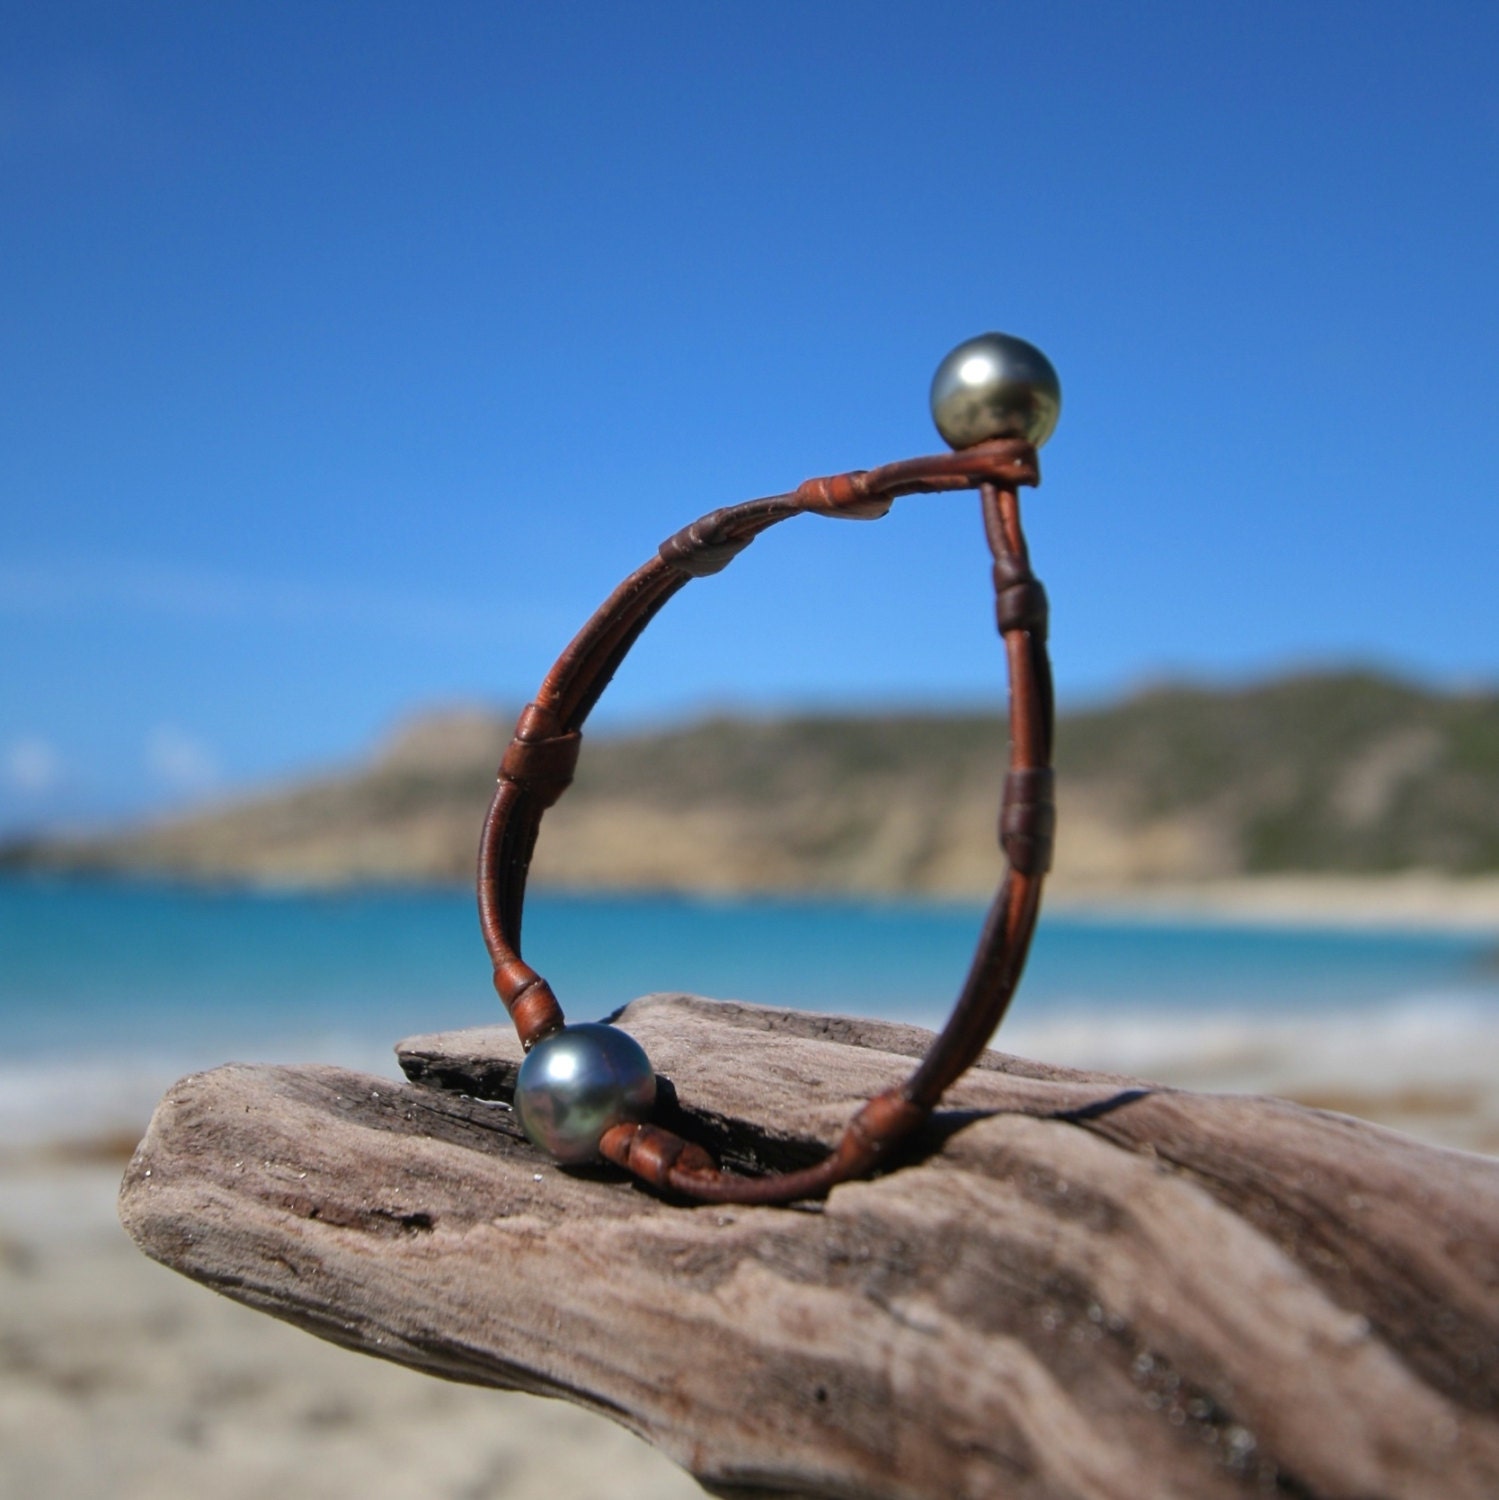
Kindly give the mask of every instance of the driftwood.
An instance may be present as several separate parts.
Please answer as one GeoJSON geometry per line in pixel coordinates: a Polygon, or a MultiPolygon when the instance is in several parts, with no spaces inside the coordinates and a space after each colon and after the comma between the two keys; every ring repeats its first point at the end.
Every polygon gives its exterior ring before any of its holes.
{"type": "MultiPolygon", "coordinates": [[[[563,1172],[522,1141],[505,1100],[520,1053],[506,1028],[419,1038],[399,1048],[409,1085],[324,1067],[228,1067],[181,1080],[163,1101],[123,1183],[122,1219],[146,1253],[226,1294],[347,1346],[454,1379],[563,1396],[641,1432],[718,1494],[860,1497],[1119,1497],[1491,1497],[1499,1493],[1499,1161],[1426,1147],[1368,1124],[1271,1099],[1193,1094],[987,1054],[896,1170],[798,1210],[667,1205],[608,1170],[563,1172]]],[[[929,1038],[910,1028],[675,997],[651,997],[622,1014],[662,1072],[670,1124],[742,1168],[794,1166],[835,1138],[853,1104],[902,1074],[929,1038]]]]}

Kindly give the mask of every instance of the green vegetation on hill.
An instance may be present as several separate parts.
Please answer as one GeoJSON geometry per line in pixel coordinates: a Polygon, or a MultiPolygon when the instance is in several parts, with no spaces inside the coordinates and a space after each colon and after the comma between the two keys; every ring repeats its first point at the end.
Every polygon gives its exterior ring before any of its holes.
{"type": "Polygon", "coordinates": [[[1242,871],[1386,872],[1417,867],[1469,874],[1499,869],[1499,694],[1438,694],[1374,674],[1304,675],[1236,691],[1163,687],[1112,708],[1070,716],[1059,746],[1059,765],[1070,777],[1108,787],[1125,816],[1135,820],[1197,810],[1233,829],[1242,871]]]}
{"type": "MultiPolygon", "coordinates": [[[[1370,873],[1422,868],[1462,875],[1499,871],[1499,694],[1438,694],[1374,674],[1303,675],[1236,690],[1163,686],[1107,707],[1066,714],[1058,730],[1061,880],[1112,886],[1252,873],[1370,873]]],[[[730,890],[797,889],[971,893],[991,888],[997,863],[993,826],[1005,744],[999,715],[882,714],[755,719],[719,718],[649,734],[589,737],[575,786],[548,818],[538,858],[538,879],[573,886],[730,890]]],[[[190,876],[312,882],[469,879],[477,832],[510,723],[473,713],[420,720],[367,767],[116,835],[13,845],[0,856],[11,866],[149,871],[190,876]]]]}

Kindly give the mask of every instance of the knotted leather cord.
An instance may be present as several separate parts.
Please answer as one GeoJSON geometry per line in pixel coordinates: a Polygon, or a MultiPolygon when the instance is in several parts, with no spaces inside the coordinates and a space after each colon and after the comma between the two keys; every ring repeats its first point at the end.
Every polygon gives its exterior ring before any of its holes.
{"type": "Polygon", "coordinates": [[[1004,1015],[1025,961],[1050,860],[1055,821],[1052,778],[1053,696],[1046,642],[1047,599],[1030,566],[1020,521],[1018,488],[1040,483],[1035,449],[1022,439],[1000,439],[955,452],[805,482],[793,492],[713,511],[667,539],[654,557],[616,588],[560,656],[520,719],[504,758],[481,840],[478,879],[480,920],[494,968],[494,984],[527,1050],[565,1023],[549,983],[521,959],[520,938],[526,880],[543,812],[560,798],[574,775],[583,723],[639,635],[669,599],[692,579],[720,571],[764,530],[802,512],[854,519],[877,519],[901,495],[979,488],[1009,675],[1010,759],[998,830],[1008,866],[985,920],[968,974],[946,1026],[909,1079],[864,1104],[826,1159],[804,1170],[753,1177],[722,1172],[704,1149],[652,1124],[621,1124],[604,1133],[601,1155],[658,1188],[703,1201],[765,1204],[816,1196],[871,1169],[926,1119],[946,1089],[977,1059],[1004,1015]]]}

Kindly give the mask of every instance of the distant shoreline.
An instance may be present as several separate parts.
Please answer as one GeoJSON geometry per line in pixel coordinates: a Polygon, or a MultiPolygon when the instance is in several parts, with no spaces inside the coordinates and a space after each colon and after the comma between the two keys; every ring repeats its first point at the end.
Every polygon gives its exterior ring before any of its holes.
{"type": "MultiPolygon", "coordinates": [[[[1120,886],[1055,878],[1045,891],[1044,910],[1051,914],[1125,921],[1340,930],[1386,929],[1499,937],[1499,876],[1456,877],[1430,872],[1406,872],[1384,875],[1275,874],[1120,886]]],[[[12,870],[0,870],[0,882],[167,888],[208,893],[243,893],[279,897],[379,894],[465,894],[473,890],[470,882],[443,880],[322,879],[305,881],[122,870],[12,870]]],[[[788,886],[734,889],[638,884],[591,884],[533,881],[531,891],[536,896],[587,899],[673,899],[714,904],[764,901],[783,903],[983,907],[986,894],[935,893],[930,891],[846,891],[788,886]]]]}
{"type": "Polygon", "coordinates": [[[1139,919],[1222,921],[1250,925],[1361,929],[1398,927],[1412,930],[1499,935],[1499,876],[1459,878],[1422,871],[1366,876],[1282,874],[1116,888],[1082,886],[1060,881],[1045,896],[1049,911],[1139,919]]]}

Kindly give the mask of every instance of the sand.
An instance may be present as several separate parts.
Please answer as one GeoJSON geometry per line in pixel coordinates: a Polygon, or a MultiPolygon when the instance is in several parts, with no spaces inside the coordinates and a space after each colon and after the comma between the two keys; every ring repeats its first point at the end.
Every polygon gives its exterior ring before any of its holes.
{"type": "Polygon", "coordinates": [[[683,1500],[703,1493],[692,1480],[624,1429],[563,1403],[451,1384],[345,1351],[224,1299],[150,1262],[135,1250],[115,1221],[114,1199],[122,1163],[62,1161],[35,1155],[0,1167],[0,1500],[397,1500],[683,1500]]]}

